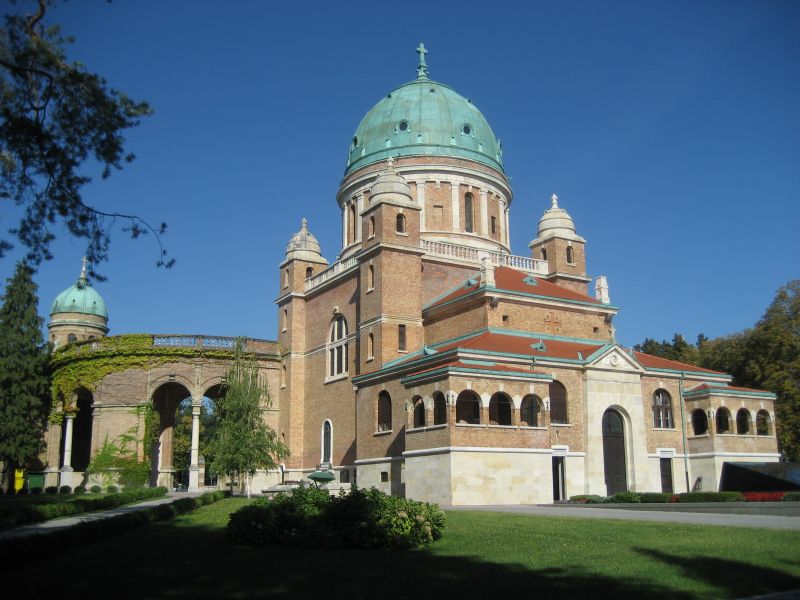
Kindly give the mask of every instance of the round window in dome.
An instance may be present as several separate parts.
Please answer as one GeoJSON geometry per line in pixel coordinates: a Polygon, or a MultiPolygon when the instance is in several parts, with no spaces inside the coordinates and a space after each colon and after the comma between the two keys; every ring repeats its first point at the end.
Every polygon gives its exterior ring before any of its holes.
{"type": "Polygon", "coordinates": [[[471,125],[467,124],[464,124],[462,128],[462,133],[465,135],[469,135],[472,133],[472,129],[471,125]]]}
{"type": "Polygon", "coordinates": [[[398,125],[399,130],[402,131],[407,131],[408,129],[408,122],[405,120],[401,120],[398,125]]]}

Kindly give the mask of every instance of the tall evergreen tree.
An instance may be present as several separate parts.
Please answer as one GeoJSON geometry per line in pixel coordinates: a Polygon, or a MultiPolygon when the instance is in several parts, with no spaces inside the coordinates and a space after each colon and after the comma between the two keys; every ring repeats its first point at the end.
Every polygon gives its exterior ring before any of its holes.
{"type": "Polygon", "coordinates": [[[13,468],[27,467],[34,463],[44,446],[44,432],[49,411],[49,346],[43,342],[41,329],[43,322],[38,315],[37,285],[32,281],[32,269],[20,261],[12,278],[7,280],[7,285],[0,309],[0,462],[4,463],[3,482],[4,491],[8,488],[13,468]]]}

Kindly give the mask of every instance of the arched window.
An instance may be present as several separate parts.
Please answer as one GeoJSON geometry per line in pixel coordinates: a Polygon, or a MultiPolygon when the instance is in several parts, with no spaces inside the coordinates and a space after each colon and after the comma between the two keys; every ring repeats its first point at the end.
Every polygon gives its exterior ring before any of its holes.
{"type": "Polygon", "coordinates": [[[349,231],[349,242],[355,242],[356,222],[356,207],[354,203],[350,203],[350,221],[348,229],[349,231]]]}
{"type": "Polygon", "coordinates": [[[497,220],[496,216],[492,216],[491,219],[491,232],[494,236],[497,232],[497,220]]]}
{"type": "Polygon", "coordinates": [[[566,249],[566,260],[568,264],[574,264],[574,252],[572,247],[568,246],[566,249]]]}
{"type": "Polygon", "coordinates": [[[387,391],[381,391],[378,398],[378,422],[377,431],[392,431],[392,421],[391,398],[387,391]]]}
{"type": "Polygon", "coordinates": [[[439,425],[447,423],[447,404],[444,395],[440,392],[436,392],[433,394],[434,406],[434,425],[439,425]]]}
{"type": "Polygon", "coordinates": [[[374,289],[375,277],[374,266],[369,264],[368,269],[368,284],[367,288],[368,290],[372,290],[374,289]]]}
{"type": "Polygon", "coordinates": [[[716,413],[716,433],[718,434],[731,433],[731,415],[728,409],[724,407],[720,407],[716,413]]]}
{"type": "Polygon", "coordinates": [[[400,234],[406,234],[406,220],[404,215],[401,213],[396,216],[396,232],[400,234]]]}
{"type": "Polygon", "coordinates": [[[771,434],[770,427],[770,416],[767,410],[762,409],[757,412],[756,419],[756,434],[759,436],[767,436],[771,434]]]}
{"type": "Polygon", "coordinates": [[[693,432],[693,435],[702,435],[708,433],[708,421],[705,412],[701,409],[695,409],[691,414],[691,420],[693,432]]]}
{"type": "Polygon", "coordinates": [[[421,428],[426,426],[426,415],[425,408],[423,400],[419,397],[415,397],[412,401],[413,401],[413,424],[414,428],[421,428]]]}
{"type": "Polygon", "coordinates": [[[541,411],[542,403],[540,398],[535,395],[531,394],[524,397],[522,401],[520,419],[522,424],[531,427],[536,427],[541,426],[539,422],[539,415],[541,411]]]}
{"type": "Polygon", "coordinates": [[[287,370],[286,365],[282,365],[281,376],[281,387],[285,387],[286,386],[287,376],[287,370]]]}
{"type": "Polygon", "coordinates": [[[665,390],[659,389],[654,392],[652,399],[653,423],[654,428],[673,428],[673,418],[671,398],[669,393],[665,390]]]}
{"type": "Polygon", "coordinates": [[[751,417],[750,413],[747,409],[741,408],[737,413],[736,418],[737,434],[751,434],[751,417]]]}
{"type": "Polygon", "coordinates": [[[289,270],[287,267],[284,272],[284,288],[288,288],[289,286],[289,270]]]}
{"type": "Polygon", "coordinates": [[[541,251],[541,256],[542,260],[547,260],[547,252],[545,248],[542,248],[541,251]]]}
{"type": "Polygon", "coordinates": [[[305,272],[305,276],[307,280],[308,279],[310,278],[314,275],[314,271],[313,267],[307,267],[305,272]]]}
{"type": "Polygon", "coordinates": [[[370,238],[374,237],[375,233],[375,221],[374,216],[370,216],[369,221],[369,236],[370,238]]]}
{"type": "Polygon", "coordinates": [[[474,212],[473,203],[473,195],[470,193],[466,193],[464,199],[464,214],[465,232],[473,232],[474,228],[474,219],[473,210],[474,212]]]}
{"type": "Polygon", "coordinates": [[[480,424],[480,403],[476,393],[466,390],[459,394],[456,401],[456,422],[464,424],[480,424]]]}
{"type": "Polygon", "coordinates": [[[322,438],[322,463],[330,463],[332,454],[332,425],[330,420],[326,420],[323,425],[322,438]]]}
{"type": "Polygon", "coordinates": [[[338,315],[331,324],[328,347],[329,363],[329,377],[332,377],[347,373],[347,363],[348,359],[347,344],[347,324],[344,316],[338,315]]]}
{"type": "Polygon", "coordinates": [[[69,333],[67,339],[68,343],[72,343],[77,341],[77,337],[75,334],[71,333],[69,333]]]}
{"type": "Polygon", "coordinates": [[[554,424],[564,424],[568,423],[567,392],[565,386],[558,381],[554,381],[549,384],[550,408],[550,421],[554,424]]]}
{"type": "Polygon", "coordinates": [[[288,309],[284,308],[283,312],[282,327],[282,331],[287,331],[288,327],[288,309]]]}
{"type": "Polygon", "coordinates": [[[369,332],[367,340],[367,359],[374,359],[374,335],[369,332]]]}
{"type": "Polygon", "coordinates": [[[511,426],[512,422],[512,406],[511,399],[505,394],[501,392],[497,392],[490,398],[489,407],[489,423],[491,424],[511,426]]]}

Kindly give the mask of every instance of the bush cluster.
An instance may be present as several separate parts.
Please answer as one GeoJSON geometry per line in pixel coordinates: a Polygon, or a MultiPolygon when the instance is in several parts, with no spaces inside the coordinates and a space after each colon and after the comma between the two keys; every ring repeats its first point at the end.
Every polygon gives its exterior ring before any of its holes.
{"type": "Polygon", "coordinates": [[[365,490],[353,488],[349,494],[336,497],[330,496],[327,491],[302,485],[289,494],[278,494],[271,500],[264,498],[244,507],[232,514],[227,529],[235,542],[251,545],[273,544],[290,546],[342,548],[406,548],[419,546],[441,539],[446,518],[437,505],[389,496],[374,488],[365,490]]]}
{"type": "Polygon", "coordinates": [[[116,494],[111,494],[98,498],[73,498],[68,500],[48,503],[34,504],[27,503],[19,505],[13,504],[0,507],[0,528],[10,527],[93,511],[110,509],[133,502],[161,496],[167,494],[167,489],[163,487],[156,488],[139,488],[116,494]]]}
{"type": "MultiPolygon", "coordinates": [[[[184,498],[168,504],[163,504],[94,521],[88,521],[69,527],[55,530],[49,534],[27,536],[22,538],[0,538],[0,556],[4,567],[29,564],[33,561],[97,540],[128,531],[135,528],[182,514],[204,505],[213,503],[224,498],[223,491],[214,491],[192,498],[184,498]]],[[[166,492],[166,488],[151,488],[160,489],[166,492]]]]}
{"type": "Polygon", "coordinates": [[[744,500],[740,492],[689,492],[678,494],[678,502],[683,503],[723,502],[735,502],[744,500]]]}
{"type": "Polygon", "coordinates": [[[800,491],[792,491],[790,492],[786,492],[783,498],[783,501],[796,502],[800,502],[800,491]]]}
{"type": "Polygon", "coordinates": [[[92,485],[89,489],[89,491],[93,494],[98,494],[102,493],[102,487],[99,485],[92,485]]]}

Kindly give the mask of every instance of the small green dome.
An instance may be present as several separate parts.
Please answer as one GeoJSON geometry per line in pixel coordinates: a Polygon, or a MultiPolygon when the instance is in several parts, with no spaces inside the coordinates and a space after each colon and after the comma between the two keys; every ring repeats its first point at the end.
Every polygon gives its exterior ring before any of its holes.
{"type": "Polygon", "coordinates": [[[392,157],[415,156],[444,156],[468,159],[483,163],[503,172],[502,147],[483,115],[472,103],[449,87],[428,78],[428,69],[424,59],[425,50],[422,44],[417,50],[421,55],[417,79],[398,87],[377,103],[360,122],[351,141],[345,175],[361,167],[392,157]]]}
{"type": "Polygon", "coordinates": [[[84,263],[84,267],[78,280],[71,286],[59,294],[54,301],[51,308],[51,315],[58,313],[75,313],[96,315],[108,319],[108,314],[106,305],[99,293],[92,287],[87,279],[84,263]]]}

